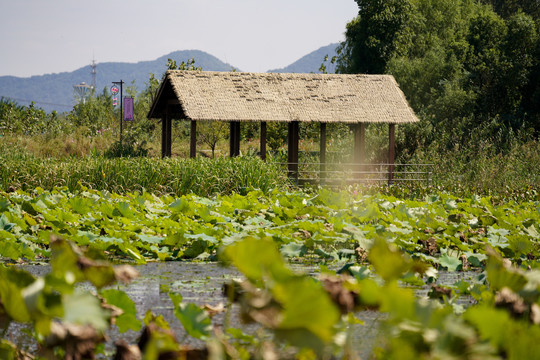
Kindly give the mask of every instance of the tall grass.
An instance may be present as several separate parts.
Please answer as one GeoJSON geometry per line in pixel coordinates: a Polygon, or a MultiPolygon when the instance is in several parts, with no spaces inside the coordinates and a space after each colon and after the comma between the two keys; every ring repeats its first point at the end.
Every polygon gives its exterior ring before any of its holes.
{"type": "Polygon", "coordinates": [[[536,198],[540,187],[540,142],[532,140],[524,143],[515,143],[505,152],[496,151],[493,145],[487,142],[481,142],[474,148],[463,148],[450,151],[442,151],[434,147],[424,152],[418,152],[411,161],[414,162],[434,164],[433,183],[439,189],[459,194],[473,194],[502,196],[519,194],[525,196],[536,198]]]}
{"type": "MultiPolygon", "coordinates": [[[[286,159],[285,153],[275,157],[274,161],[262,162],[257,158],[249,156],[231,159],[227,157],[212,159],[202,157],[192,160],[175,158],[162,160],[155,158],[127,158],[104,159],[98,150],[89,155],[74,154],[48,158],[34,152],[12,139],[8,141],[4,138],[0,143],[0,190],[6,190],[10,187],[25,189],[31,189],[38,186],[47,189],[64,186],[73,191],[82,185],[90,188],[120,192],[144,190],[160,194],[169,193],[179,194],[194,193],[206,196],[216,193],[242,192],[250,188],[258,188],[264,191],[289,186],[285,170],[275,163],[286,159]]],[[[413,163],[434,163],[433,189],[421,184],[402,184],[393,187],[379,186],[361,186],[364,190],[399,194],[406,197],[420,197],[432,191],[448,191],[460,196],[468,196],[473,194],[538,199],[540,179],[540,142],[532,140],[526,142],[517,141],[505,152],[496,151],[494,145],[487,142],[479,142],[475,148],[466,147],[450,150],[434,147],[418,151],[407,161],[413,163]]],[[[309,162],[314,160],[303,157],[301,162],[309,162]]]]}
{"type": "Polygon", "coordinates": [[[277,165],[266,163],[255,157],[207,159],[206,158],[188,159],[124,158],[107,159],[100,156],[75,157],[66,159],[48,158],[37,158],[22,152],[8,153],[0,152],[0,190],[6,190],[11,187],[24,190],[39,187],[50,189],[57,187],[66,187],[71,191],[80,189],[81,185],[90,188],[120,193],[144,190],[159,194],[169,193],[178,195],[193,193],[203,196],[210,196],[216,193],[224,194],[235,192],[241,193],[253,188],[267,192],[272,189],[288,187],[288,183],[285,173],[281,171],[277,165]]]}

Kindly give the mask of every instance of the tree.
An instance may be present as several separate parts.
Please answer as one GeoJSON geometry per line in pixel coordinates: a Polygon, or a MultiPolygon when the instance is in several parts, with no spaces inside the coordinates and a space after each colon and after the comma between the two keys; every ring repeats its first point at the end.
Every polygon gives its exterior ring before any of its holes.
{"type": "MultiPolygon", "coordinates": [[[[425,124],[411,126],[405,133],[406,138],[397,139],[408,144],[428,145],[433,141],[450,149],[458,145],[478,142],[479,138],[472,138],[471,133],[494,142],[501,149],[512,133],[534,130],[538,137],[540,86],[540,45],[539,34],[540,22],[519,9],[503,18],[492,7],[477,0],[449,0],[359,1],[359,15],[347,25],[346,39],[341,45],[341,52],[338,56],[338,71],[348,73],[386,73],[393,74],[413,108],[425,124]]],[[[524,9],[526,1],[513,1],[524,9]]]]}
{"type": "Polygon", "coordinates": [[[22,106],[11,100],[6,98],[0,97],[0,135],[7,134],[29,135],[46,134],[46,135],[53,134],[55,135],[59,133],[60,129],[59,119],[55,110],[48,115],[42,108],[36,106],[34,102],[27,106],[22,106]]]}
{"type": "Polygon", "coordinates": [[[95,135],[102,131],[111,127],[115,121],[115,117],[113,112],[112,99],[106,88],[104,88],[102,93],[95,96],[90,96],[86,102],[75,105],[72,111],[67,115],[68,119],[77,127],[86,127],[89,131],[89,135],[95,135]]]}
{"type": "Polygon", "coordinates": [[[495,12],[504,18],[507,18],[520,11],[530,15],[534,18],[540,17],[540,2],[537,0],[482,0],[482,2],[488,4],[492,5],[495,12]]]}
{"type": "Polygon", "coordinates": [[[347,25],[345,42],[337,49],[343,55],[338,58],[337,71],[343,73],[384,73],[386,65],[397,49],[398,39],[407,25],[411,11],[411,0],[356,0],[359,7],[359,12],[357,17],[347,25]]]}
{"type": "Polygon", "coordinates": [[[182,61],[179,65],[175,60],[169,58],[167,64],[168,71],[169,70],[182,70],[197,71],[201,71],[203,67],[199,67],[195,66],[195,59],[191,58],[186,62],[182,61]]]}
{"type": "Polygon", "coordinates": [[[218,143],[221,140],[227,139],[229,135],[228,128],[229,124],[225,122],[215,121],[203,121],[198,123],[198,131],[200,135],[200,140],[209,146],[212,152],[212,158],[216,157],[215,156],[215,150],[218,143]]]}

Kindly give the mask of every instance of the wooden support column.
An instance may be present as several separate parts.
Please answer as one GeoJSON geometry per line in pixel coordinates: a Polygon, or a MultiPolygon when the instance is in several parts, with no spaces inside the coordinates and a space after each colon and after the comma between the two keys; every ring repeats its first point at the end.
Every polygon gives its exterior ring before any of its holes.
{"type": "Polygon", "coordinates": [[[235,134],[236,136],[235,127],[235,122],[232,121],[229,123],[230,127],[229,146],[230,152],[229,150],[230,157],[234,157],[235,155],[234,147],[235,141],[235,134]]]}
{"type": "Polygon", "coordinates": [[[161,147],[161,152],[162,158],[165,158],[166,156],[167,135],[167,126],[166,121],[167,123],[167,118],[166,114],[163,114],[161,120],[162,125],[161,147]]]}
{"type": "Polygon", "coordinates": [[[167,106],[166,115],[166,130],[167,128],[166,135],[167,133],[166,140],[166,156],[171,157],[172,155],[172,123],[171,112],[169,106],[167,106]]]}
{"type": "Polygon", "coordinates": [[[197,132],[197,124],[196,120],[191,120],[190,140],[190,158],[196,158],[196,150],[197,132]]]}
{"type": "Polygon", "coordinates": [[[360,179],[362,176],[361,172],[364,170],[363,164],[365,163],[365,123],[356,123],[354,130],[354,162],[356,165],[355,170],[357,173],[355,177],[360,179]]]}
{"type": "Polygon", "coordinates": [[[261,122],[260,135],[260,156],[263,161],[267,160],[266,159],[266,148],[267,128],[267,123],[265,122],[261,122]]]}
{"type": "Polygon", "coordinates": [[[320,125],[320,141],[319,139],[320,145],[320,178],[322,184],[326,178],[326,148],[327,136],[326,132],[327,128],[327,124],[321,122],[320,125]]]}
{"type": "Polygon", "coordinates": [[[236,121],[231,121],[230,124],[230,157],[239,156],[240,152],[240,122],[236,121]]]}
{"type": "Polygon", "coordinates": [[[388,161],[389,165],[388,182],[389,185],[393,184],[394,174],[395,149],[395,124],[389,124],[389,154],[388,161]]]}
{"type": "Polygon", "coordinates": [[[235,129],[236,131],[235,140],[236,138],[235,149],[236,156],[239,156],[240,154],[240,149],[241,131],[241,122],[237,122],[236,129],[235,129]]]}
{"type": "Polygon", "coordinates": [[[289,176],[295,179],[298,184],[298,173],[299,165],[298,167],[299,153],[299,121],[289,122],[288,131],[288,162],[289,176]]]}
{"type": "Polygon", "coordinates": [[[172,130],[172,121],[170,115],[169,106],[167,106],[164,113],[162,117],[162,147],[161,145],[162,158],[171,156],[172,130]]]}

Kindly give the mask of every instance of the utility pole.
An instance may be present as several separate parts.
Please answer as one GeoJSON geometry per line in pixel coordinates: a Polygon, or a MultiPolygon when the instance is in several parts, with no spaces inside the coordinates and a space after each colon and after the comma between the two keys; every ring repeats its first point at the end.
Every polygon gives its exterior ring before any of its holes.
{"type": "Polygon", "coordinates": [[[120,117],[120,144],[122,144],[122,140],[123,122],[123,80],[118,81],[120,82],[111,82],[115,85],[119,85],[120,87],[120,110],[121,108],[120,117]]]}

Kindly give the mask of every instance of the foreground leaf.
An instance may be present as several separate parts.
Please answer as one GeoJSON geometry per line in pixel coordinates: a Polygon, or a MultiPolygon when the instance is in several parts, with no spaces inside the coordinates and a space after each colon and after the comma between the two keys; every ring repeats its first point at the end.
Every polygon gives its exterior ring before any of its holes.
{"type": "Polygon", "coordinates": [[[206,340],[210,335],[212,331],[212,324],[207,312],[195,304],[190,303],[186,304],[181,302],[182,298],[173,294],[169,294],[170,297],[173,302],[175,316],[179,319],[187,333],[191,336],[197,339],[206,340]]]}

